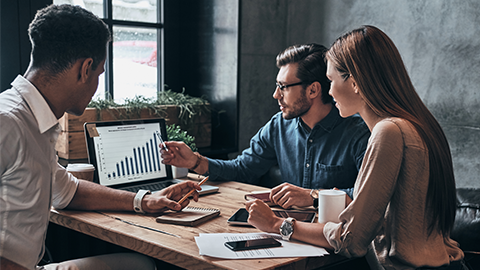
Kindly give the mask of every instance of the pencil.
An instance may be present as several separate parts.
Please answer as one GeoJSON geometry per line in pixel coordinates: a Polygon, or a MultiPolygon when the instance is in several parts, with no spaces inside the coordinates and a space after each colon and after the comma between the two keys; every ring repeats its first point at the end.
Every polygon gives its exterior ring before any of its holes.
{"type": "MultiPolygon", "coordinates": [[[[183,197],[177,202],[180,204],[186,200],[195,190],[196,189],[192,189],[191,191],[187,193],[184,197],[183,197]]],[[[197,184],[201,186],[203,184],[207,181],[209,177],[208,176],[204,178],[197,184]]]]}

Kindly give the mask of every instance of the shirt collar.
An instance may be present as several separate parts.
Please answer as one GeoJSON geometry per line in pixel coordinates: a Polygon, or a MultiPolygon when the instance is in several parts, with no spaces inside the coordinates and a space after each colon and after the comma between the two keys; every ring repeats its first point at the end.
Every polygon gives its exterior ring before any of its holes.
{"type": "Polygon", "coordinates": [[[301,128],[305,130],[306,132],[310,133],[311,131],[310,127],[306,124],[305,123],[301,117],[297,117],[295,120],[297,121],[297,125],[296,128],[301,128]]]}
{"type": "MultiPolygon", "coordinates": [[[[332,106],[332,108],[330,112],[320,121],[313,127],[312,131],[321,128],[325,130],[327,132],[331,132],[335,127],[341,118],[341,117],[338,110],[335,106],[332,106]]],[[[300,117],[296,117],[297,124],[297,128],[302,126],[303,121],[302,121],[300,117]]]]}
{"type": "Polygon", "coordinates": [[[40,133],[43,133],[59,123],[57,119],[44,98],[32,83],[22,76],[18,75],[16,79],[12,82],[12,86],[18,91],[29,106],[33,114],[37,121],[40,133]]]}
{"type": "Polygon", "coordinates": [[[333,105],[331,111],[319,122],[315,125],[313,129],[323,128],[325,131],[330,132],[333,130],[341,118],[341,117],[338,110],[335,105],[333,105]]]}

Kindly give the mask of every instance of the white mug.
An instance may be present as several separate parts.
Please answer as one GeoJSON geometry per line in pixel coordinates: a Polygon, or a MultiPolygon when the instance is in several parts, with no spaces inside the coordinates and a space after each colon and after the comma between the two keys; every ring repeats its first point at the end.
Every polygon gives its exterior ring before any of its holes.
{"type": "Polygon", "coordinates": [[[335,222],[340,222],[338,217],[341,212],[345,209],[345,200],[346,192],[339,190],[327,189],[329,190],[320,190],[318,196],[318,223],[335,222]]]}

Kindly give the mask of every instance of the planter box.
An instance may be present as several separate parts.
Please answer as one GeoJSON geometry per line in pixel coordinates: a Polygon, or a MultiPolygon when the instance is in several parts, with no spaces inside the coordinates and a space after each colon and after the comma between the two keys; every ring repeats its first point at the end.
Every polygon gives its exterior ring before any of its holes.
{"type": "Polygon", "coordinates": [[[59,119],[62,130],[59,136],[56,146],[57,153],[60,158],[69,159],[87,159],[88,157],[83,126],[85,122],[133,119],[165,118],[167,125],[175,124],[180,126],[183,130],[187,130],[189,135],[195,137],[195,142],[198,148],[207,147],[211,146],[211,116],[210,112],[195,116],[192,124],[187,126],[185,123],[181,123],[178,117],[180,113],[180,108],[174,105],[160,106],[156,114],[153,110],[146,109],[142,109],[139,113],[127,116],[125,109],[121,108],[104,109],[98,113],[96,108],[87,108],[81,116],[76,116],[65,113],[63,117],[59,119]]]}

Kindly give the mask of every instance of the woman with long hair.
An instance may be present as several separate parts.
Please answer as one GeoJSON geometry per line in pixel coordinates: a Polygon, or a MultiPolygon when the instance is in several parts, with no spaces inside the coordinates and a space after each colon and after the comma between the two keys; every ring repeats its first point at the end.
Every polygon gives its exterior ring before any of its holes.
{"type": "MultiPolygon", "coordinates": [[[[447,140],[441,127],[416,93],[397,48],[388,36],[376,27],[364,26],[340,36],[327,52],[327,76],[331,81],[331,93],[343,118],[359,113],[372,132],[362,165],[355,184],[354,197],[339,217],[340,223],[331,222],[310,224],[294,222],[291,238],[325,247],[348,257],[366,256],[372,269],[463,269],[463,253],[456,242],[449,237],[455,218],[456,194],[452,160],[447,140]]],[[[285,220],[274,216],[269,208],[260,201],[249,201],[246,206],[250,213],[249,222],[261,230],[272,232],[278,232],[285,227],[285,220]]]]}

